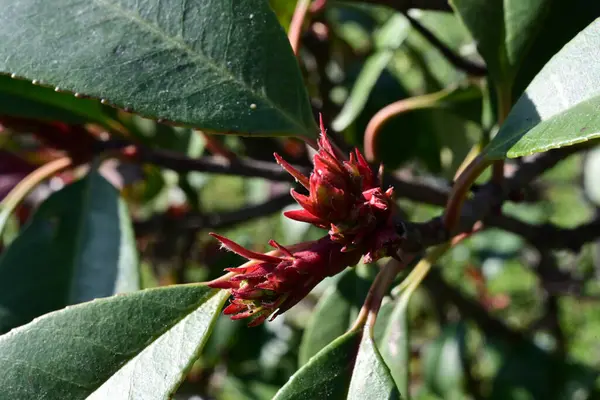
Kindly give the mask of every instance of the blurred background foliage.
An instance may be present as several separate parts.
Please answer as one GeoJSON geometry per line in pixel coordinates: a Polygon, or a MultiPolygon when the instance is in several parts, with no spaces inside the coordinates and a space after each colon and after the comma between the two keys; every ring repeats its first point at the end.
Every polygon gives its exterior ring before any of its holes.
{"type": "MultiPolygon", "coordinates": [[[[415,399],[585,399],[600,395],[600,317],[599,306],[600,242],[587,244],[577,253],[559,249],[542,256],[519,236],[497,229],[487,229],[453,248],[416,293],[409,307],[411,386],[415,399]]],[[[455,68],[402,14],[385,7],[355,2],[335,2],[315,18],[304,35],[300,61],[314,107],[322,112],[328,127],[351,146],[362,147],[368,122],[382,108],[395,101],[451,88],[449,101],[401,115],[385,124],[377,140],[378,155],[387,168],[447,189],[459,165],[473,146],[493,129],[488,84],[455,68]]],[[[132,215],[140,258],[142,288],[207,280],[244,261],[239,256],[221,251],[207,232],[212,229],[253,250],[266,251],[269,238],[285,244],[321,237],[321,230],[285,219],[278,210],[257,218],[239,216],[230,223],[222,217],[286,193],[290,185],[260,179],[192,172],[180,174],[153,166],[120,165],[124,196],[132,215]]],[[[272,322],[252,329],[221,315],[205,349],[175,398],[191,398],[195,395],[226,400],[269,399],[307,359],[350,327],[374,276],[374,267],[363,266],[323,282],[300,304],[272,322]]],[[[528,201],[506,204],[504,212],[534,225],[549,223],[569,229],[599,217],[600,152],[596,150],[570,158],[545,174],[527,192],[528,201]]],[[[88,115],[109,115],[126,128],[130,137],[152,148],[173,150],[195,158],[216,153],[220,145],[239,155],[270,161],[275,150],[299,164],[308,165],[308,153],[295,139],[273,138],[210,137],[92,104],[84,112],[88,115]]],[[[35,135],[2,135],[1,163],[18,156],[0,176],[0,189],[10,188],[51,153],[35,135]]],[[[455,53],[475,63],[482,63],[472,39],[454,13],[414,10],[409,14],[455,53]]],[[[5,230],[5,246],[10,243],[36,204],[74,178],[62,175],[36,190],[5,230]]],[[[423,221],[440,214],[440,208],[404,200],[399,192],[399,204],[410,221],[423,221]]],[[[291,0],[270,0],[282,26],[288,29],[295,5],[291,0]]],[[[533,58],[517,81],[528,82],[556,46],[533,58]]],[[[393,291],[383,306],[376,333],[379,342],[392,314],[393,291]]],[[[26,96],[21,101],[54,119],[59,115],[51,105],[26,96]]],[[[0,105],[17,107],[3,76],[0,105]]],[[[61,108],[60,120],[77,122],[82,110],[71,113],[61,108]]],[[[514,98],[526,85],[517,82],[514,98]]],[[[58,95],[51,90],[40,98],[58,95]]],[[[280,207],[295,207],[284,201],[280,207]]]]}

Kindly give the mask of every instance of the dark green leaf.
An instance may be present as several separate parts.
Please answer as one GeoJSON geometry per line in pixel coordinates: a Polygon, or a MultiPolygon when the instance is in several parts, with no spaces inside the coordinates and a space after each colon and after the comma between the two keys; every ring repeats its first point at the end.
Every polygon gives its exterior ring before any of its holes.
{"type": "Polygon", "coordinates": [[[549,62],[535,78],[515,105],[505,122],[486,150],[488,158],[499,159],[507,157],[517,157],[575,144],[600,136],[600,116],[597,111],[600,106],[600,70],[597,66],[600,56],[600,19],[597,19],[570,42],[556,55],[549,62]]]}
{"type": "Polygon", "coordinates": [[[314,311],[303,335],[299,353],[299,364],[304,365],[312,357],[334,340],[344,334],[352,325],[363,303],[371,283],[357,274],[355,268],[349,268],[340,276],[334,286],[330,287],[321,298],[314,311]]]}
{"type": "Polygon", "coordinates": [[[492,383],[492,390],[489,399],[496,400],[516,398],[537,399],[572,399],[578,396],[586,399],[594,386],[595,381],[599,375],[597,371],[583,365],[565,361],[543,350],[537,346],[529,342],[510,345],[496,340],[491,340],[487,347],[497,351],[500,358],[501,365],[492,383]]]}
{"type": "Polygon", "coordinates": [[[399,393],[387,368],[375,346],[367,327],[364,333],[360,330],[355,330],[348,332],[331,343],[310,360],[290,378],[287,384],[282,387],[273,400],[292,399],[325,399],[329,400],[346,399],[400,399],[399,393]]]}
{"type": "Polygon", "coordinates": [[[463,359],[466,353],[466,328],[464,324],[461,323],[445,326],[438,338],[425,349],[423,365],[425,383],[433,393],[446,397],[451,393],[461,393],[464,378],[463,369],[463,359]]]}
{"type": "Polygon", "coordinates": [[[515,1],[493,0],[451,0],[450,2],[471,33],[480,53],[486,62],[490,75],[497,85],[507,87],[511,86],[517,71],[526,56],[532,42],[538,33],[541,25],[550,8],[551,0],[523,0],[515,1]]]}
{"type": "Polygon", "coordinates": [[[110,0],[76,3],[65,1],[26,0],[18,2],[3,0],[0,5],[3,11],[0,16],[0,71],[10,73],[69,91],[103,99],[119,108],[128,109],[147,117],[158,118],[217,132],[264,135],[300,135],[314,137],[317,131],[299,69],[283,30],[265,0],[197,0],[189,2],[110,0]]]}
{"type": "Polygon", "coordinates": [[[72,184],[50,196],[39,208],[23,231],[0,257],[0,332],[5,332],[38,316],[73,304],[118,293],[137,290],[139,285],[137,254],[133,232],[126,205],[120,198],[117,190],[96,171],[92,171],[83,179],[72,184]]]}
{"type": "Polygon", "coordinates": [[[127,394],[127,398],[152,399],[168,399],[183,378],[188,367],[198,355],[228,294],[198,284],[155,289],[88,302],[51,313],[0,337],[0,369],[5,372],[0,375],[0,392],[3,398],[24,399],[115,399],[127,394]]]}
{"type": "Polygon", "coordinates": [[[389,318],[380,347],[382,356],[389,369],[391,374],[403,397],[409,398],[410,356],[410,333],[408,323],[408,306],[411,295],[405,292],[397,301],[389,318]]]}
{"type": "Polygon", "coordinates": [[[54,121],[59,120],[69,123],[81,123],[94,122],[110,128],[114,123],[104,112],[104,108],[99,101],[91,99],[78,99],[69,93],[59,93],[50,88],[34,85],[29,82],[18,79],[13,79],[5,75],[0,75],[0,115],[5,115],[54,121]]]}

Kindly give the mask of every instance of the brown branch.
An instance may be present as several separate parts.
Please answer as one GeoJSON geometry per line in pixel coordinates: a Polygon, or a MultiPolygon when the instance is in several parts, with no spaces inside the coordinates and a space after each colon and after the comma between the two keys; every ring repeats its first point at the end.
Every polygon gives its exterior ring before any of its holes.
{"type": "Polygon", "coordinates": [[[135,223],[135,230],[138,235],[142,236],[147,233],[159,231],[166,220],[177,220],[177,228],[185,230],[212,229],[225,229],[255,218],[263,217],[279,211],[286,206],[295,203],[289,192],[276,196],[263,203],[256,205],[250,205],[231,212],[207,213],[191,213],[178,217],[174,217],[164,214],[156,215],[145,221],[135,223]]]}
{"type": "Polygon", "coordinates": [[[408,13],[404,12],[405,17],[409,20],[414,29],[417,31],[446,58],[446,60],[456,68],[461,70],[472,76],[487,76],[487,70],[485,66],[477,64],[461,57],[451,49],[426,27],[417,20],[409,15],[408,13]]]}
{"type": "MultiPolygon", "coordinates": [[[[510,193],[527,186],[542,173],[573,153],[581,151],[581,147],[573,146],[561,149],[549,151],[522,165],[511,177],[507,178],[504,192],[493,184],[487,184],[480,187],[474,197],[466,202],[461,214],[460,232],[468,232],[476,221],[483,220],[485,224],[512,232],[523,237],[535,246],[544,245],[548,248],[567,249],[578,251],[582,245],[600,236],[600,219],[571,229],[559,228],[550,224],[536,226],[518,220],[509,216],[494,215],[491,210],[501,204],[510,193]]],[[[293,182],[293,178],[276,163],[243,158],[230,163],[219,157],[204,157],[193,159],[176,152],[159,149],[152,149],[136,146],[134,160],[152,164],[179,172],[197,171],[211,173],[250,177],[258,177],[274,181],[293,182]]],[[[448,189],[438,189],[418,181],[402,178],[396,174],[386,174],[384,178],[384,186],[394,186],[397,197],[405,198],[413,201],[440,206],[446,204],[448,189]]],[[[418,250],[441,243],[447,239],[447,235],[440,231],[439,221],[433,221],[427,224],[411,224],[420,236],[416,242],[407,243],[408,247],[418,250]]],[[[117,141],[98,143],[99,150],[119,149],[129,146],[131,142],[117,141]]],[[[296,165],[297,169],[306,174],[310,174],[310,167],[296,165]]],[[[289,197],[284,194],[286,204],[293,204],[289,197]]],[[[190,227],[199,220],[192,218],[189,223],[190,227]]]]}

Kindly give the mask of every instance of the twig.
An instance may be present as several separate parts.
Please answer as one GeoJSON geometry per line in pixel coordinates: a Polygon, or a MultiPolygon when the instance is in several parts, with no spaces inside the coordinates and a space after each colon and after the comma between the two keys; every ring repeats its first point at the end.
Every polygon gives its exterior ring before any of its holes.
{"type": "Polygon", "coordinates": [[[365,131],[364,140],[364,145],[365,155],[368,161],[373,162],[378,161],[377,146],[378,137],[383,126],[391,119],[403,113],[415,110],[434,107],[438,101],[448,95],[454,88],[447,88],[437,92],[403,99],[388,105],[377,112],[370,120],[365,131]]]}
{"type": "Polygon", "coordinates": [[[404,14],[414,28],[435,47],[439,50],[442,55],[455,67],[473,76],[487,76],[487,69],[483,66],[470,61],[463,58],[458,55],[438,38],[427,28],[414,18],[410,16],[406,11],[404,14]]]}
{"type": "Polygon", "coordinates": [[[299,51],[302,28],[304,22],[310,5],[311,0],[298,0],[296,6],[290,25],[288,34],[288,38],[293,51],[297,57],[299,51]]]}
{"type": "MultiPolygon", "coordinates": [[[[178,228],[195,230],[200,229],[225,229],[242,222],[272,214],[279,211],[287,205],[294,203],[293,199],[288,192],[274,197],[261,204],[247,206],[231,212],[211,213],[191,213],[180,218],[178,222],[178,228]]],[[[159,230],[164,220],[171,217],[162,214],[153,217],[145,221],[135,223],[135,230],[138,235],[142,235],[159,230]]]]}
{"type": "Polygon", "coordinates": [[[433,269],[422,283],[431,290],[455,305],[464,317],[473,320],[487,336],[504,338],[514,343],[521,342],[527,340],[524,334],[511,328],[501,321],[491,316],[483,306],[462,294],[459,290],[454,288],[444,280],[438,270],[433,269]]]}

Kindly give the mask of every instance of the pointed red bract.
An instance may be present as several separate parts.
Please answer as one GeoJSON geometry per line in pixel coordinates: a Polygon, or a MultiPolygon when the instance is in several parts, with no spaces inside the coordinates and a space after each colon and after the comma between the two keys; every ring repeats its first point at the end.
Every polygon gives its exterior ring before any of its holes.
{"type": "MultiPolygon", "coordinates": [[[[369,259],[373,261],[394,253],[394,246],[399,244],[401,237],[388,229],[394,209],[392,188],[383,191],[380,185],[380,180],[358,149],[353,150],[347,161],[338,158],[328,138],[321,118],[320,122],[321,134],[318,140],[318,150],[313,159],[314,169],[309,178],[300,181],[310,191],[307,196],[292,190],[291,195],[305,211],[289,211],[283,214],[292,219],[309,223],[321,228],[329,228],[330,239],[344,245],[344,251],[362,249],[369,259]]],[[[298,172],[277,155],[276,159],[279,164],[297,179],[298,172]]]]}
{"type": "Polygon", "coordinates": [[[303,209],[287,211],[283,214],[291,219],[311,224],[329,230],[328,235],[317,241],[284,246],[272,240],[268,243],[276,249],[268,254],[253,252],[222,236],[210,233],[228,249],[250,260],[238,268],[227,268],[228,274],[209,283],[210,287],[228,290],[233,298],[223,312],[233,319],[250,319],[248,326],[256,326],[286,311],[295,305],[326,277],[335,275],[347,267],[355,265],[362,257],[367,264],[390,255],[395,256],[401,237],[394,225],[393,189],[389,188],[384,192],[380,185],[381,177],[375,174],[361,153],[356,148],[349,156],[349,160],[341,160],[326,135],[322,117],[320,121],[321,134],[318,140],[318,152],[313,156],[314,170],[308,178],[275,153],[275,158],[278,164],[308,190],[308,196],[291,189],[291,195],[303,209]]]}
{"type": "MultiPolygon", "coordinates": [[[[269,242],[282,253],[281,257],[269,256],[265,258],[273,261],[262,261],[253,255],[251,260],[260,260],[250,265],[228,269],[231,273],[208,284],[210,287],[229,290],[233,298],[223,312],[233,319],[250,318],[249,326],[254,326],[261,323],[268,317],[274,317],[290,308],[303,298],[321,281],[328,276],[332,276],[340,272],[348,266],[353,266],[360,260],[361,254],[358,252],[342,253],[340,244],[334,242],[327,236],[317,241],[299,244],[288,248],[281,245],[274,241],[269,242]]],[[[229,247],[238,248],[242,247],[218,235],[212,235],[219,239],[222,243],[226,241],[229,247]]],[[[239,254],[246,253],[255,253],[248,251],[240,251],[239,254]]]]}

